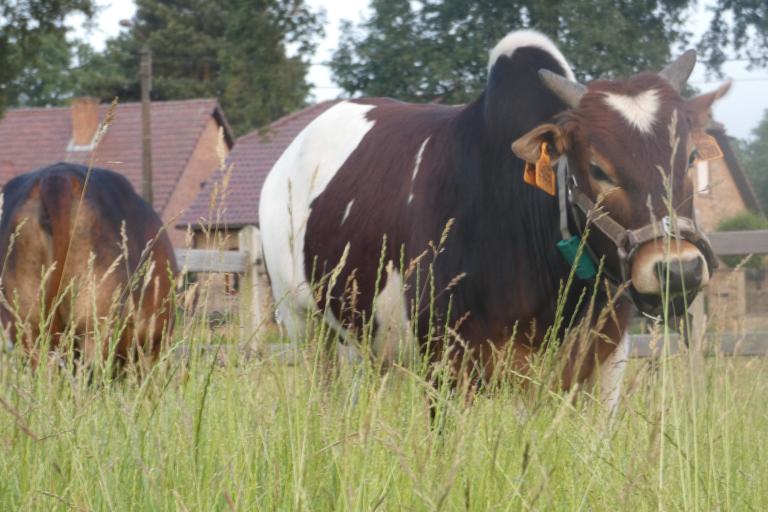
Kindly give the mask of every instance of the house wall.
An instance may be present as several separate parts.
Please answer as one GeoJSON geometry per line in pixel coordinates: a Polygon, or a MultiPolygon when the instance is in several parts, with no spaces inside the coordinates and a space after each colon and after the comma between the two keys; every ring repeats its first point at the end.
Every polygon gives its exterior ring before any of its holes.
{"type": "Polygon", "coordinates": [[[746,307],[745,329],[750,332],[768,332],[768,261],[764,258],[762,267],[758,269],[745,269],[746,307]]]}
{"type": "Polygon", "coordinates": [[[708,174],[709,187],[702,193],[700,180],[702,176],[697,168],[691,169],[693,175],[695,195],[694,204],[698,213],[699,221],[705,232],[716,231],[719,223],[723,220],[747,210],[746,206],[729,170],[724,159],[720,158],[708,162],[709,169],[708,174]]]}
{"type": "MultiPolygon", "coordinates": [[[[695,195],[694,202],[700,224],[705,232],[714,232],[722,221],[747,210],[746,206],[724,159],[721,158],[707,162],[708,166],[707,176],[702,176],[702,170],[696,167],[690,171],[693,175],[695,195]]],[[[746,312],[745,282],[743,271],[733,271],[723,265],[716,270],[704,292],[709,320],[709,329],[716,331],[737,331],[744,327],[746,312]]]]}
{"type": "MultiPolygon", "coordinates": [[[[202,186],[216,171],[221,166],[217,152],[219,125],[214,118],[210,117],[186,166],[162,215],[163,221],[172,226],[176,225],[181,213],[191,205],[200,192],[202,186]]],[[[168,230],[174,247],[183,247],[187,246],[185,230],[174,227],[168,230]]]]}
{"type": "Polygon", "coordinates": [[[739,332],[743,329],[745,316],[747,311],[746,304],[745,276],[743,269],[735,270],[724,269],[716,271],[708,286],[706,295],[707,303],[706,307],[710,332],[739,332]]]}

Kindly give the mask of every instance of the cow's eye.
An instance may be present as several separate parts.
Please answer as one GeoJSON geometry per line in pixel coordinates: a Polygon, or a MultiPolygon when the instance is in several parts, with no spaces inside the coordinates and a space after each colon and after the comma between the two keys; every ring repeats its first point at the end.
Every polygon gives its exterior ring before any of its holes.
{"type": "Polygon", "coordinates": [[[689,156],[688,163],[688,167],[692,167],[695,162],[699,157],[699,155],[698,150],[694,148],[690,154],[689,156]]]}
{"type": "Polygon", "coordinates": [[[594,164],[590,166],[590,173],[593,179],[609,183],[614,183],[614,180],[606,173],[599,167],[594,164]]]}

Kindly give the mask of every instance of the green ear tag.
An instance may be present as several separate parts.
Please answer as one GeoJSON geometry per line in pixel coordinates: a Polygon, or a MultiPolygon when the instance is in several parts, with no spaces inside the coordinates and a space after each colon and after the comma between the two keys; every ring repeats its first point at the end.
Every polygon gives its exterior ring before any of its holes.
{"type": "MultiPolygon", "coordinates": [[[[576,264],[575,275],[581,279],[586,280],[594,278],[597,272],[596,267],[592,259],[585,249],[583,250],[581,256],[576,264]]],[[[563,256],[568,263],[573,265],[577,255],[581,240],[579,236],[574,236],[569,239],[558,241],[557,246],[563,256]]]]}

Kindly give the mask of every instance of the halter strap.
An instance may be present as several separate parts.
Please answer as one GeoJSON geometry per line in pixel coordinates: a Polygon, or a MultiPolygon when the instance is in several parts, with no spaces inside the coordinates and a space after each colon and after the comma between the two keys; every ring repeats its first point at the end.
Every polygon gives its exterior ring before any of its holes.
{"type": "MultiPolygon", "coordinates": [[[[581,191],[569,171],[567,156],[563,156],[558,163],[557,175],[558,183],[558,201],[560,212],[560,231],[564,241],[575,239],[568,228],[568,212],[571,208],[578,223],[577,208],[585,218],[585,222],[591,224],[613,243],[617,251],[620,267],[620,278],[607,269],[603,269],[605,273],[615,284],[629,283],[631,273],[630,269],[631,261],[637,249],[645,243],[667,236],[692,243],[701,251],[711,272],[717,267],[717,262],[708,239],[693,219],[672,215],[650,223],[638,229],[629,230],[614,219],[606,211],[601,211],[589,197],[581,191]]],[[[630,296],[637,307],[645,314],[641,301],[635,292],[631,292],[630,296]]],[[[596,261],[596,256],[589,243],[585,243],[587,252],[596,261]]],[[[583,235],[586,225],[580,228],[579,238],[583,235]]]]}

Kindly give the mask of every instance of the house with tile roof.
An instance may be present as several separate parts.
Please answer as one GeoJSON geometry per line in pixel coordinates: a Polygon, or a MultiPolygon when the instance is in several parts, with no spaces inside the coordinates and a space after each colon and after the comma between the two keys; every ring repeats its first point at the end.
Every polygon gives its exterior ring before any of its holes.
{"type": "MultiPolygon", "coordinates": [[[[76,98],[69,107],[10,109],[0,120],[0,185],[19,174],[62,161],[105,167],[125,175],[139,193],[142,189],[142,153],[141,104],[137,102],[118,103],[114,117],[97,148],[94,144],[96,132],[110,105],[99,104],[97,98],[76,98]]],[[[234,142],[234,136],[216,99],[194,99],[190,100],[155,102],[151,104],[153,185],[154,207],[168,227],[174,245],[181,248],[185,243],[185,232],[175,227],[178,220],[198,196],[202,186],[212,177],[219,165],[217,147],[220,131],[224,133],[225,151],[229,151],[234,142]]]]}
{"type": "Polygon", "coordinates": [[[311,121],[339,101],[329,100],[308,107],[279,119],[263,129],[254,131],[238,138],[227,160],[232,167],[223,202],[217,202],[217,196],[222,184],[225,170],[219,170],[200,192],[197,198],[179,223],[179,227],[189,227],[198,233],[211,224],[217,224],[231,231],[236,231],[245,226],[259,224],[258,213],[261,188],[268,173],[290,143],[311,121]]]}

